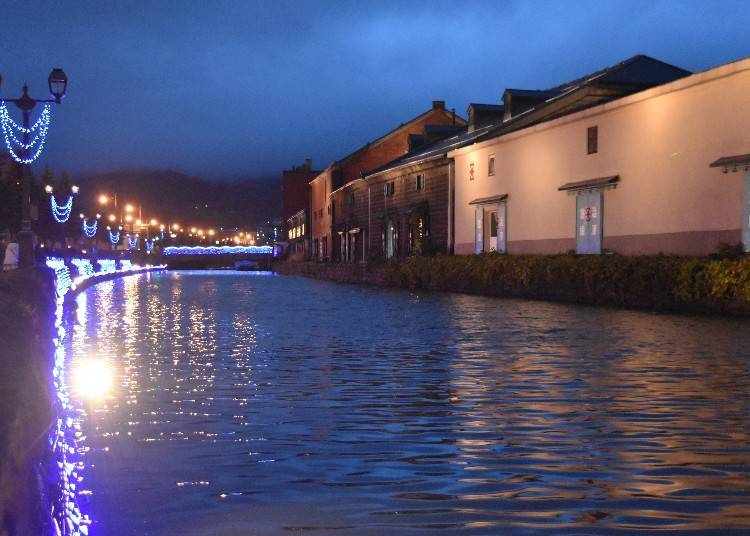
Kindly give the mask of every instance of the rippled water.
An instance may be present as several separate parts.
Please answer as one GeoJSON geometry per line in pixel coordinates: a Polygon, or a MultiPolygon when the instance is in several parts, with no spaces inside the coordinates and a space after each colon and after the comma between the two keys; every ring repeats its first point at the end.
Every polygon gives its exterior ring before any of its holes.
{"type": "Polygon", "coordinates": [[[534,302],[442,294],[420,294],[333,284],[292,277],[224,272],[178,272],[137,276],[98,284],[79,298],[79,323],[72,338],[71,368],[88,359],[101,359],[113,368],[113,388],[103,400],[78,398],[87,411],[84,426],[91,446],[85,484],[93,492],[84,508],[96,519],[92,534],[273,534],[286,531],[352,534],[454,533],[501,534],[623,534],[652,528],[668,533],[748,533],[750,529],[750,321],[683,317],[534,302]]]}

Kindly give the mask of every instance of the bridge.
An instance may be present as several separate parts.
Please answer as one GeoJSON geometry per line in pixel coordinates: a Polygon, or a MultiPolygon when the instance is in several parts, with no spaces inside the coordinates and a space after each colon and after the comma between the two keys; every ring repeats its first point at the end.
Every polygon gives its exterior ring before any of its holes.
{"type": "Polygon", "coordinates": [[[240,267],[250,269],[270,270],[272,260],[274,256],[274,248],[270,246],[213,246],[205,247],[173,246],[164,248],[162,252],[163,260],[170,269],[190,269],[229,268],[240,267]]]}

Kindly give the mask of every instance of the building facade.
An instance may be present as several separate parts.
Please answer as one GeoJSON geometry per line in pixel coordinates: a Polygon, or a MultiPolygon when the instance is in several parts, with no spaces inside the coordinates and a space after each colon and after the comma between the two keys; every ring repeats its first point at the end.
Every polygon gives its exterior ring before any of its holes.
{"type": "Polygon", "coordinates": [[[284,227],[283,231],[284,235],[283,240],[287,242],[287,253],[293,257],[300,259],[309,258],[311,249],[310,234],[310,188],[309,184],[320,172],[312,169],[312,159],[305,159],[303,164],[282,172],[282,214],[284,227]]]}
{"type": "Polygon", "coordinates": [[[426,126],[453,125],[462,120],[452,112],[446,110],[444,101],[434,101],[430,109],[374,141],[369,143],[347,156],[333,163],[310,182],[311,192],[311,225],[314,256],[319,260],[341,260],[347,243],[342,249],[341,239],[346,241],[349,234],[358,234],[341,231],[348,218],[346,198],[340,189],[351,182],[361,178],[364,172],[382,165],[408,152],[410,135],[420,135],[426,126]]]}
{"type": "Polygon", "coordinates": [[[456,254],[468,254],[495,249],[517,254],[598,253],[609,251],[629,255],[658,253],[700,255],[711,253],[722,243],[750,245],[750,179],[745,171],[750,164],[750,134],[746,126],[750,118],[750,60],[743,60],[635,92],[613,100],[558,115],[515,129],[506,128],[474,143],[448,153],[455,161],[456,254]]]}

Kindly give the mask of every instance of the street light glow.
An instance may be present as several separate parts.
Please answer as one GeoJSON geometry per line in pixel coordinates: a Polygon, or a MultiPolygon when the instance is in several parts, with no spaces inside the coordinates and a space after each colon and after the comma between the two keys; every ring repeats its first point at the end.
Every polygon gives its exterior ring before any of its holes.
{"type": "Polygon", "coordinates": [[[107,195],[103,194],[101,194],[98,199],[99,203],[102,205],[106,205],[109,201],[109,199],[107,195]]]}

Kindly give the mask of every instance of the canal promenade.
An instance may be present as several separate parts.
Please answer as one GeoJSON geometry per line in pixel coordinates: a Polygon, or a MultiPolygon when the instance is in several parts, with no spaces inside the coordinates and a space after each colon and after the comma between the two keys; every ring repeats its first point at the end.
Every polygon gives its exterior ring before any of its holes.
{"type": "Polygon", "coordinates": [[[0,273],[0,430],[0,517],[2,534],[83,534],[88,528],[76,505],[75,487],[77,482],[73,460],[75,456],[75,417],[67,403],[68,394],[61,373],[64,356],[59,350],[69,327],[63,318],[75,295],[94,284],[120,277],[162,269],[163,266],[135,266],[126,261],[101,260],[96,271],[88,259],[46,258],[46,265],[0,273]]]}

